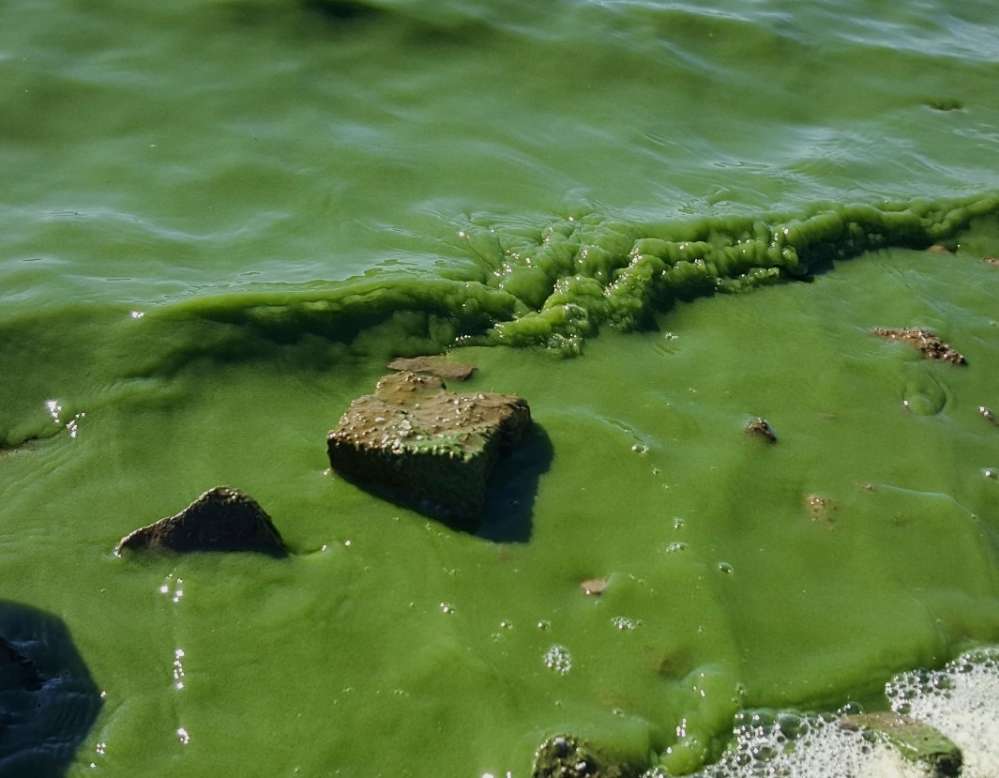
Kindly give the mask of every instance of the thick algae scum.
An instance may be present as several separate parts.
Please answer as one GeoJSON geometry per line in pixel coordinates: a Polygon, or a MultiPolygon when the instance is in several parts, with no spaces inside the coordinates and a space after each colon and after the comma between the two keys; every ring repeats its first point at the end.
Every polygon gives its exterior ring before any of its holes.
{"type": "MultiPolygon", "coordinates": [[[[721,757],[735,722],[757,709],[833,712],[849,702],[886,709],[885,683],[999,639],[999,430],[985,410],[999,414],[999,268],[984,258],[999,256],[997,59],[993,4],[932,2],[892,10],[858,0],[833,4],[596,2],[524,3],[319,2],[51,3],[8,2],[0,12],[0,199],[0,545],[5,599],[57,617],[104,699],[96,717],[56,716],[60,740],[80,742],[67,775],[529,776],[533,752],[549,734],[572,733],[633,764],[683,775],[721,757]],[[480,367],[466,389],[524,395],[543,434],[501,468],[482,530],[462,534],[362,491],[326,471],[324,436],[353,398],[372,390],[387,357],[445,350],[480,367]],[[216,483],[248,490],[272,516],[293,553],[285,560],[243,554],[115,559],[110,550],[124,533],[175,511],[216,483]],[[965,367],[925,360],[910,346],[872,336],[875,327],[930,328],[967,357],[965,367]],[[758,415],[777,431],[776,446],[742,431],[758,415]],[[607,579],[602,596],[584,595],[581,580],[607,579]]],[[[988,711],[994,712],[994,663],[977,668],[975,721],[929,699],[905,704],[965,748],[974,775],[991,776],[988,711]]],[[[33,775],[46,746],[11,736],[17,760],[0,753],[0,774],[33,775]]],[[[860,752],[827,759],[814,775],[865,775],[860,752]]]]}

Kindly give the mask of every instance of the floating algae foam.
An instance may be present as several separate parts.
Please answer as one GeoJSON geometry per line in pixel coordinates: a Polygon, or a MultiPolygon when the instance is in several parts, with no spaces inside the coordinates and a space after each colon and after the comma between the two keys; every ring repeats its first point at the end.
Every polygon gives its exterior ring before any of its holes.
{"type": "MultiPolygon", "coordinates": [[[[471,225],[459,233],[478,267],[466,279],[386,277],[277,291],[205,297],[145,312],[118,313],[118,321],[84,340],[64,340],[62,361],[76,369],[81,360],[96,359],[119,363],[120,379],[169,375],[188,362],[202,358],[225,361],[256,358],[291,344],[310,342],[309,358],[328,363],[346,350],[410,355],[476,343],[517,346],[541,345],[563,354],[580,354],[584,337],[595,335],[603,323],[631,331],[652,325],[655,315],[676,302],[717,293],[736,293],[785,280],[804,279],[838,261],[880,248],[925,248],[955,239],[975,223],[994,223],[999,213],[999,195],[991,194],[941,202],[918,201],[866,206],[815,206],[800,215],[705,219],[683,223],[631,224],[596,216],[573,217],[538,228],[471,225]],[[136,341],[146,344],[143,356],[136,358],[136,341]],[[340,348],[330,353],[329,340],[340,348]]],[[[7,340],[20,346],[3,356],[16,358],[52,348],[49,316],[28,315],[5,326],[7,340]]],[[[35,412],[35,426],[23,419],[3,418],[1,431],[8,446],[53,432],[53,426],[35,412]]],[[[21,386],[13,387],[5,404],[8,414],[23,412],[17,400],[32,396],[21,386]]],[[[92,329],[90,310],[68,313],[92,329]]],[[[14,363],[6,370],[26,373],[14,363]]]]}
{"type": "MultiPolygon", "coordinates": [[[[994,774],[995,673],[980,647],[999,643],[999,392],[992,367],[999,362],[996,84],[999,70],[992,1],[784,3],[777,0],[718,0],[709,5],[650,0],[176,0],[7,0],[0,16],[0,551],[5,599],[57,619],[102,701],[83,719],[52,698],[53,741],[80,746],[57,759],[64,775],[528,777],[539,745],[563,734],[641,772],[854,775],[906,769],[890,748],[830,723],[851,700],[873,714],[892,704],[961,746],[968,775],[994,774]],[[324,436],[354,399],[371,391],[390,357],[442,351],[479,369],[460,390],[525,396],[540,434],[501,466],[479,532],[456,532],[328,473],[324,436]],[[179,511],[197,495],[222,484],[248,492],[273,519],[291,553],[283,560],[228,553],[117,559],[111,551],[125,533],[179,511]],[[874,336],[876,328],[930,330],[966,358],[966,365],[926,359],[908,343],[874,336]],[[775,725],[797,716],[796,747],[786,752],[775,725]],[[765,418],[777,443],[744,431],[765,418]]],[[[3,634],[27,658],[42,648],[3,634]]]]}
{"type": "Polygon", "coordinates": [[[999,719],[995,713],[999,692],[999,650],[987,649],[969,652],[936,671],[912,671],[895,676],[885,687],[893,711],[930,725],[961,748],[962,762],[958,769],[937,774],[930,765],[906,758],[902,752],[856,728],[845,728],[842,715],[807,716],[794,712],[741,714],[742,721],[734,731],[734,742],[720,762],[697,775],[703,778],[925,778],[929,776],[961,774],[965,778],[990,778],[999,766],[999,719]]]}

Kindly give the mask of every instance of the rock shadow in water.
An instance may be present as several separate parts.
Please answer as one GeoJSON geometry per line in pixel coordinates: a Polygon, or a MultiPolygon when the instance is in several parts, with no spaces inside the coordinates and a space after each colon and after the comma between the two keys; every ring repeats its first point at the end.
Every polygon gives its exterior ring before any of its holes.
{"type": "Polygon", "coordinates": [[[102,704],[100,694],[74,645],[66,625],[56,616],[22,604],[0,600],[0,729],[0,774],[6,778],[54,778],[65,775],[73,760],[77,748],[87,735],[96,719],[102,704]]]}
{"type": "Polygon", "coordinates": [[[481,538],[501,543],[525,543],[530,540],[533,527],[533,510],[541,476],[548,471],[554,456],[554,449],[549,436],[542,426],[535,421],[524,441],[505,457],[498,462],[490,480],[482,525],[475,534],[481,538]]]}

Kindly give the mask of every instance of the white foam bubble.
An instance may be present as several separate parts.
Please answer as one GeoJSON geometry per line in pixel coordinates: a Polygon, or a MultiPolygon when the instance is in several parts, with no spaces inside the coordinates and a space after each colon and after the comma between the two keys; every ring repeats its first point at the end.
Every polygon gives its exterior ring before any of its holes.
{"type": "Polygon", "coordinates": [[[994,778],[999,772],[999,647],[968,652],[938,671],[917,671],[901,674],[886,686],[886,693],[894,710],[929,724],[951,739],[962,751],[964,762],[961,778],[994,778]]]}
{"type": "Polygon", "coordinates": [[[886,746],[866,738],[858,731],[848,731],[840,726],[835,717],[784,715],[769,723],[750,722],[737,727],[735,744],[718,763],[699,774],[700,778],[924,778],[925,774],[903,759],[886,746]]]}
{"type": "MultiPolygon", "coordinates": [[[[790,713],[741,713],[734,731],[735,741],[719,762],[697,774],[697,778],[927,778],[925,768],[905,760],[889,746],[864,735],[861,731],[840,727],[838,714],[806,715],[790,713]]],[[[930,725],[952,740],[962,751],[964,762],[961,778],[997,778],[999,769],[999,647],[972,651],[936,671],[920,670],[900,674],[885,686],[886,697],[894,711],[930,725]]],[[[659,778],[664,773],[651,771],[646,778],[659,778]]]]}

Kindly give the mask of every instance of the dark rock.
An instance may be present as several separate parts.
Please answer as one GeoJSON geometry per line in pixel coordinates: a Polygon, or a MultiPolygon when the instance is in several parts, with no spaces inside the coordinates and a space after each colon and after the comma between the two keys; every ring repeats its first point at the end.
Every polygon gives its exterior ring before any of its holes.
{"type": "Polygon", "coordinates": [[[934,778],[960,776],[963,762],[961,750],[944,735],[934,728],[917,720],[891,712],[879,712],[849,716],[841,720],[840,726],[851,731],[861,731],[873,738],[886,743],[895,749],[906,759],[927,768],[934,778]]]}
{"type": "Polygon", "coordinates": [[[286,553],[281,537],[270,518],[253,499],[239,491],[228,487],[216,487],[203,494],[181,512],[134,531],[122,539],[116,548],[116,555],[127,549],[163,549],[179,552],[202,551],[254,551],[282,557],[286,553]]]}
{"type": "Polygon", "coordinates": [[[56,616],[16,602],[0,600],[0,687],[0,775],[7,777],[53,778],[66,775],[81,764],[76,761],[78,749],[97,718],[102,705],[102,696],[74,644],[66,625],[56,616]]]}
{"type": "Polygon", "coordinates": [[[446,391],[440,378],[406,371],[381,378],[374,394],[355,399],[327,439],[331,468],[362,486],[466,529],[479,525],[484,510],[487,481],[498,458],[522,440],[532,425],[527,401],[515,396],[499,394],[456,394],[446,391]]]}
{"type": "Polygon", "coordinates": [[[0,691],[12,690],[22,690],[35,691],[41,687],[42,681],[34,662],[20,652],[4,638],[0,636],[0,691]]]}
{"type": "Polygon", "coordinates": [[[559,735],[546,740],[537,751],[535,755],[532,778],[637,778],[641,772],[640,768],[624,764],[614,764],[596,752],[588,745],[573,737],[559,735]]]}
{"type": "Polygon", "coordinates": [[[756,435],[762,437],[772,444],[777,443],[778,439],[776,433],[768,422],[761,417],[757,417],[749,422],[746,426],[745,431],[749,434],[756,435]]]}
{"type": "Polygon", "coordinates": [[[924,329],[903,329],[875,328],[873,334],[887,339],[907,342],[917,348],[926,358],[947,361],[956,365],[966,365],[967,361],[965,357],[939,338],[934,332],[924,329]]]}
{"type": "Polygon", "coordinates": [[[445,381],[464,381],[471,377],[476,370],[475,366],[465,364],[450,362],[443,356],[423,356],[411,358],[398,358],[388,363],[387,367],[396,371],[407,371],[420,374],[427,374],[439,377],[445,381]]]}

